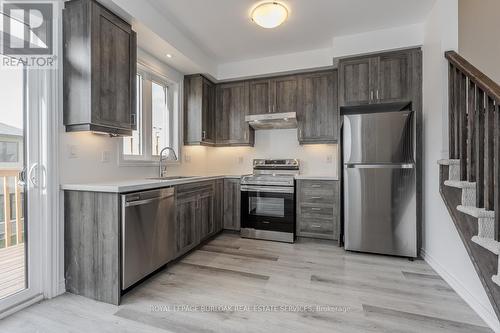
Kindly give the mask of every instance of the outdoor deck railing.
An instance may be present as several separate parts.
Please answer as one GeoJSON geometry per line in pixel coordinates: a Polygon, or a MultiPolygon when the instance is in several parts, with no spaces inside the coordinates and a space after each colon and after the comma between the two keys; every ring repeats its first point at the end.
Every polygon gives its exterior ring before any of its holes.
{"type": "Polygon", "coordinates": [[[19,170],[7,169],[0,169],[0,177],[3,188],[3,202],[0,202],[0,208],[3,209],[4,223],[4,241],[5,239],[4,247],[6,248],[23,242],[23,224],[24,220],[23,215],[23,204],[21,187],[18,185],[19,177],[19,170]],[[13,232],[12,229],[12,222],[15,221],[16,227],[16,242],[12,241],[13,232]],[[15,206],[12,206],[11,199],[11,191],[14,191],[15,206]],[[11,209],[15,209],[15,218],[13,219],[11,209]],[[13,183],[14,188],[8,185],[13,183]]]}

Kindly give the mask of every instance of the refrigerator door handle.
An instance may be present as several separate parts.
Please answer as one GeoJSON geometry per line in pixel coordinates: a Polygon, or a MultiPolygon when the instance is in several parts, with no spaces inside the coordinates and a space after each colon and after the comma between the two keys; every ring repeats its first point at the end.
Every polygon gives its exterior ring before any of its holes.
{"type": "Polygon", "coordinates": [[[345,164],[345,168],[348,169],[412,169],[415,167],[414,164],[409,164],[411,163],[405,164],[354,164],[350,163],[352,164],[345,164]]]}

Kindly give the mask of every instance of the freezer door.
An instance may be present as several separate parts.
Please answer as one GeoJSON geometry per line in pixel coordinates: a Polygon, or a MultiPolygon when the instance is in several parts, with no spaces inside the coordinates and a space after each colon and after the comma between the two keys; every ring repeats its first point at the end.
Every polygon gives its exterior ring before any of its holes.
{"type": "Polygon", "coordinates": [[[345,184],[344,188],[345,230],[345,246],[346,250],[411,257],[417,257],[416,197],[415,192],[415,170],[413,165],[361,165],[353,164],[344,166],[344,178],[345,184]]]}
{"type": "Polygon", "coordinates": [[[401,111],[399,112],[391,112],[360,114],[344,115],[344,138],[343,142],[344,162],[347,163],[414,163],[413,111],[401,111]]]}

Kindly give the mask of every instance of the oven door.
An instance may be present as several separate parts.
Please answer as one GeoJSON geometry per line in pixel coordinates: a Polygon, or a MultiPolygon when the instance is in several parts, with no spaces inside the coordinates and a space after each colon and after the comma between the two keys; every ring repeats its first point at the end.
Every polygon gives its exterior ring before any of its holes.
{"type": "Polygon", "coordinates": [[[261,186],[253,186],[243,185],[241,188],[241,227],[262,230],[291,233],[294,233],[295,227],[295,195],[293,187],[261,186]]]}

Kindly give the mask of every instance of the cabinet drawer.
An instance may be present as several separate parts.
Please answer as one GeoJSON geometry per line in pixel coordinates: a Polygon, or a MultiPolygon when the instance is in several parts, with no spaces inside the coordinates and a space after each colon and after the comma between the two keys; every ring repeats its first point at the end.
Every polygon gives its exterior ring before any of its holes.
{"type": "Polygon", "coordinates": [[[299,222],[299,235],[304,233],[311,234],[327,234],[333,236],[334,226],[334,220],[320,219],[305,218],[301,218],[299,222]]]}
{"type": "Polygon", "coordinates": [[[309,205],[301,204],[299,213],[301,217],[306,218],[332,219],[333,219],[336,214],[333,205],[329,206],[325,205],[318,206],[314,205],[309,205]]]}
{"type": "Polygon", "coordinates": [[[335,181],[315,180],[299,180],[302,189],[305,190],[315,190],[334,191],[336,187],[335,181]]]}

